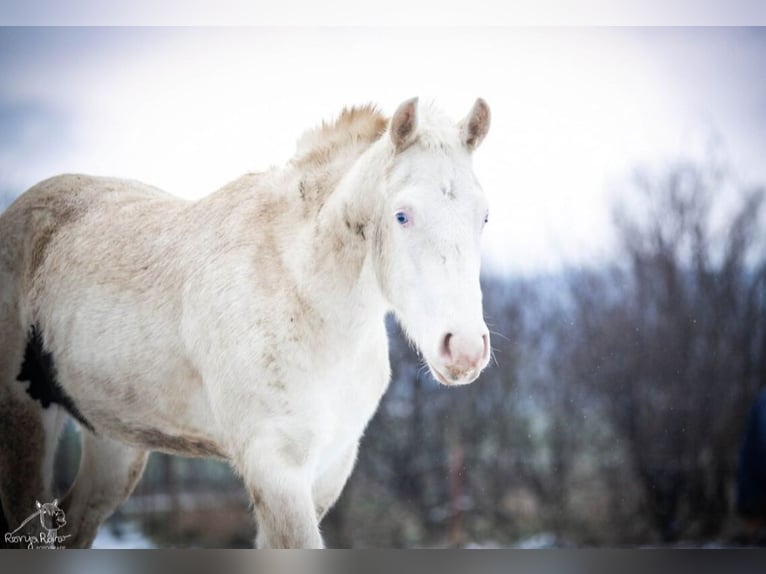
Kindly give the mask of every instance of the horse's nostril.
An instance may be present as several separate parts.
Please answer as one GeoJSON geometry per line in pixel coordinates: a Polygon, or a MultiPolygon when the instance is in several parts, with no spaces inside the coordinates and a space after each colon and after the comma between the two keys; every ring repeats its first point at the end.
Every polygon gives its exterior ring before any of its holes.
{"type": "Polygon", "coordinates": [[[441,355],[447,360],[451,360],[452,354],[450,347],[450,342],[453,336],[452,333],[447,333],[444,337],[442,343],[440,351],[441,355]]]}

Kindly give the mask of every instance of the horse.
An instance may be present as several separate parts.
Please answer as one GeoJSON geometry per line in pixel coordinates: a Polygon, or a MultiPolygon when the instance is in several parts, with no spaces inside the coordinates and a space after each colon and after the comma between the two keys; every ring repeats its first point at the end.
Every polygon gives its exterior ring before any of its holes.
{"type": "Polygon", "coordinates": [[[454,122],[433,104],[413,98],[400,104],[390,119],[373,104],[349,108],[299,138],[295,155],[283,165],[245,175],[198,201],[186,201],[138,181],[72,174],[45,179],[22,194],[0,216],[0,499],[8,526],[16,525],[35,497],[50,496],[54,454],[63,423],[71,417],[81,430],[82,455],[77,476],[61,503],[68,522],[68,547],[90,547],[99,525],[128,497],[142,474],[149,451],[224,459],[240,474],[252,501],[258,548],[323,548],[319,524],[340,494],[354,466],[361,437],[390,381],[386,314],[393,313],[439,383],[450,386],[472,383],[489,362],[490,338],[483,316],[480,282],[480,238],[487,219],[487,200],[472,168],[472,155],[488,133],[491,110],[480,97],[461,121],[454,122]]]}

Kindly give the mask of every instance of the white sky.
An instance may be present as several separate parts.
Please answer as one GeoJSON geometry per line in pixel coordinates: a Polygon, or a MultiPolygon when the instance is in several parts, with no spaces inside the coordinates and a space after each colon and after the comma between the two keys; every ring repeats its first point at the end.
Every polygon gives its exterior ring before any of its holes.
{"type": "Polygon", "coordinates": [[[608,25],[629,26],[712,26],[753,25],[766,23],[766,7],[761,0],[624,0],[618,2],[610,0],[555,0],[473,0],[469,2],[462,0],[386,0],[385,4],[352,0],[325,0],[321,2],[306,0],[152,0],[133,0],[129,2],[105,2],[101,0],[5,0],[0,5],[0,21],[5,25],[139,25],[209,26],[214,25],[275,25],[428,26],[458,25],[527,26],[555,25],[578,26],[608,25]]]}
{"type": "Polygon", "coordinates": [[[302,131],[332,117],[345,105],[375,101],[389,115],[402,100],[415,95],[436,100],[455,120],[466,114],[477,95],[485,98],[494,111],[490,135],[475,156],[476,172],[490,199],[491,218],[484,237],[486,264],[496,271],[532,272],[554,270],[564,262],[577,262],[602,255],[609,248],[609,200],[626,182],[637,165],[658,166],[678,156],[702,157],[712,136],[722,138],[730,165],[746,181],[766,181],[766,32],[738,29],[558,29],[487,28],[435,29],[319,28],[0,30],[0,121],[0,185],[15,192],[55,173],[72,171],[138,178],[184,197],[199,198],[241,174],[287,161],[302,131]]]}

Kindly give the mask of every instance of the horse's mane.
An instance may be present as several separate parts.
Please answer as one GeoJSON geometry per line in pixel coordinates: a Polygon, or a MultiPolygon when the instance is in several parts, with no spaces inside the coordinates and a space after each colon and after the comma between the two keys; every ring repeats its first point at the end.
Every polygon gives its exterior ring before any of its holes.
{"type": "Polygon", "coordinates": [[[289,164],[300,173],[299,195],[307,208],[311,204],[317,209],[321,207],[326,199],[336,187],[341,178],[360,155],[384,134],[388,125],[388,120],[372,103],[363,106],[344,108],[338,117],[331,123],[323,122],[319,127],[305,132],[298,141],[296,152],[289,164]]]}
{"type": "Polygon", "coordinates": [[[389,120],[372,104],[343,109],[339,116],[331,123],[323,122],[319,127],[305,132],[298,141],[296,152],[293,163],[305,169],[321,167],[330,164],[336,159],[351,152],[354,156],[358,155],[360,147],[364,149],[382,136],[386,129],[389,120]]]}

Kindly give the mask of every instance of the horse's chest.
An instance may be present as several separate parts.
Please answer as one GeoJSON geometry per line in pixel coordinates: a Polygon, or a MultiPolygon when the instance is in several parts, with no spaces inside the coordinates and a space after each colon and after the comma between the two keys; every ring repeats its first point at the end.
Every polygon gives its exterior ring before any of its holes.
{"type": "Polygon", "coordinates": [[[388,360],[365,365],[359,364],[355,368],[346,370],[344,379],[346,384],[338,385],[332,390],[332,399],[337,409],[339,422],[351,425],[365,425],[376,409],[389,379],[388,360]]]}
{"type": "Polygon", "coordinates": [[[322,442],[330,450],[355,443],[360,437],[365,427],[375,412],[388,384],[390,371],[386,344],[381,347],[372,348],[368,351],[351,356],[328,371],[315,389],[316,395],[312,401],[313,405],[312,410],[321,429],[322,442]]]}

